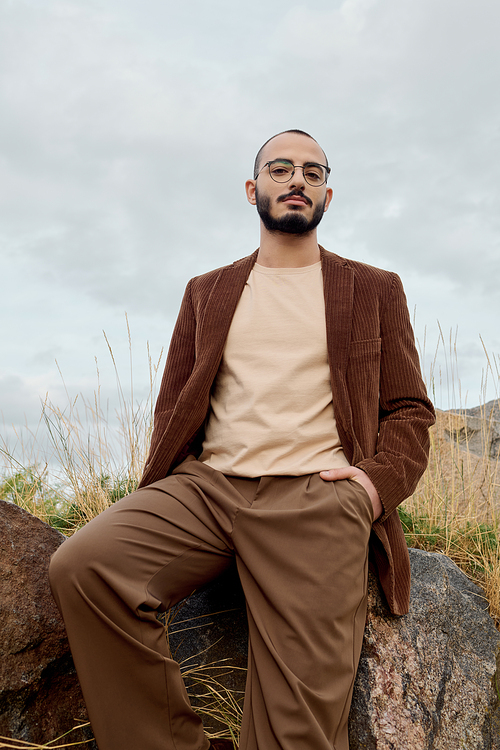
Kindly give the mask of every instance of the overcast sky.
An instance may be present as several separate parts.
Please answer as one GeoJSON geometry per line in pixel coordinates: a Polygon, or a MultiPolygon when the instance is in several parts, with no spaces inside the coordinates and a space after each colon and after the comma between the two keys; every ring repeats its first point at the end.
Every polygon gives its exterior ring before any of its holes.
{"type": "MultiPolygon", "coordinates": [[[[0,0],[0,160],[1,403],[5,435],[12,425],[36,424],[44,395],[61,404],[80,393],[90,395],[95,388],[97,356],[103,397],[113,399],[114,373],[102,331],[106,332],[124,381],[128,376],[127,313],[132,337],[136,396],[147,391],[147,341],[154,358],[168,343],[184,287],[190,277],[248,254],[258,246],[258,220],[243,191],[257,150],[269,136],[286,128],[303,128],[319,141],[330,159],[335,199],[318,230],[321,243],[336,253],[398,272],[403,279],[419,342],[432,356],[441,326],[447,345],[438,352],[434,395],[438,407],[453,405],[446,379],[448,338],[456,339],[462,405],[478,405],[487,362],[481,338],[492,362],[500,353],[500,225],[500,3],[496,0],[253,0],[252,4],[229,0],[190,0],[0,0]]],[[[499,374],[488,375],[487,399],[496,396],[499,374]]]]}

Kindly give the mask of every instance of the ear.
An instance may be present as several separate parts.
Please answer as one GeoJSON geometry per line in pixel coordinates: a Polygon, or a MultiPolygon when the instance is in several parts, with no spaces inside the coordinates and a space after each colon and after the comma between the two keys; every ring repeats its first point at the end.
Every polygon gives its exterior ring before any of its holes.
{"type": "Polygon", "coordinates": [[[332,200],[333,196],[333,189],[331,188],[327,188],[326,193],[326,198],[324,211],[326,212],[332,200]]]}
{"type": "Polygon", "coordinates": [[[248,202],[253,205],[256,205],[256,195],[255,197],[256,181],[254,180],[247,180],[245,184],[245,189],[247,197],[248,202]]]}

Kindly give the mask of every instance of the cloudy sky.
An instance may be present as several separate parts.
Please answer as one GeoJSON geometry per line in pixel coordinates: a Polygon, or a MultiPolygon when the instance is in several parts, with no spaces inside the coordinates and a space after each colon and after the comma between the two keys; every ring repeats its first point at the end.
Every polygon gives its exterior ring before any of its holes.
{"type": "Polygon", "coordinates": [[[258,148],[271,134],[294,126],[312,133],[329,155],[335,199],[319,230],[320,242],[335,253],[394,270],[402,276],[428,372],[441,331],[445,340],[436,357],[433,393],[438,406],[479,404],[489,357],[494,372],[487,374],[486,398],[494,398],[498,388],[500,281],[499,223],[500,217],[500,3],[496,0],[252,0],[190,0],[0,0],[0,228],[1,328],[0,407],[6,436],[14,426],[37,424],[44,395],[61,404],[80,393],[89,396],[96,386],[96,357],[102,397],[112,399],[116,380],[103,333],[104,329],[124,382],[129,376],[129,345],[126,314],[131,331],[136,395],[139,399],[148,387],[148,342],[153,359],[167,346],[185,283],[190,277],[248,254],[258,246],[258,220],[242,189],[258,148]]]}

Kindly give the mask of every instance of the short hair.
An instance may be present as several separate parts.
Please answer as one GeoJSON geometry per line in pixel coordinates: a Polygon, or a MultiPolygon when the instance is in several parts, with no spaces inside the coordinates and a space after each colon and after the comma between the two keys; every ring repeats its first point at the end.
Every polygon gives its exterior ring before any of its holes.
{"type": "MultiPolygon", "coordinates": [[[[258,176],[259,170],[259,165],[261,157],[262,152],[268,143],[278,136],[283,134],[292,133],[305,136],[315,141],[319,147],[319,143],[308,133],[302,130],[298,129],[289,129],[278,133],[269,138],[261,147],[258,152],[255,159],[254,166],[254,180],[258,176]]],[[[326,166],[329,166],[327,157],[324,151],[325,158],[326,162],[326,166]]]]}

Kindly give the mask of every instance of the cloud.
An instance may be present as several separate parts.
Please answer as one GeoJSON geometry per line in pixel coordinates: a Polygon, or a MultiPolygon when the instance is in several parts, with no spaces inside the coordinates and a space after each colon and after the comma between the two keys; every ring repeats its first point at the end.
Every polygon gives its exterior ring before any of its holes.
{"type": "Polygon", "coordinates": [[[185,6],[168,2],[50,0],[43,4],[19,0],[0,9],[0,96],[3,181],[0,185],[0,236],[5,287],[2,309],[15,320],[31,359],[21,350],[14,326],[3,328],[2,345],[21,377],[47,374],[42,357],[72,361],[71,380],[77,384],[85,356],[93,366],[94,342],[103,327],[119,339],[124,309],[146,338],[166,345],[186,279],[249,253],[258,245],[258,222],[242,191],[257,149],[271,134],[291,126],[312,132],[329,154],[336,199],[320,227],[321,242],[331,250],[400,272],[424,321],[433,324],[438,312],[466,333],[465,347],[476,341],[478,328],[490,342],[498,341],[492,313],[498,306],[500,188],[498,76],[500,52],[496,38],[500,6],[490,0],[419,0],[349,0],[308,4],[258,0],[249,6],[223,0],[208,4],[197,0],[185,6]]]}

